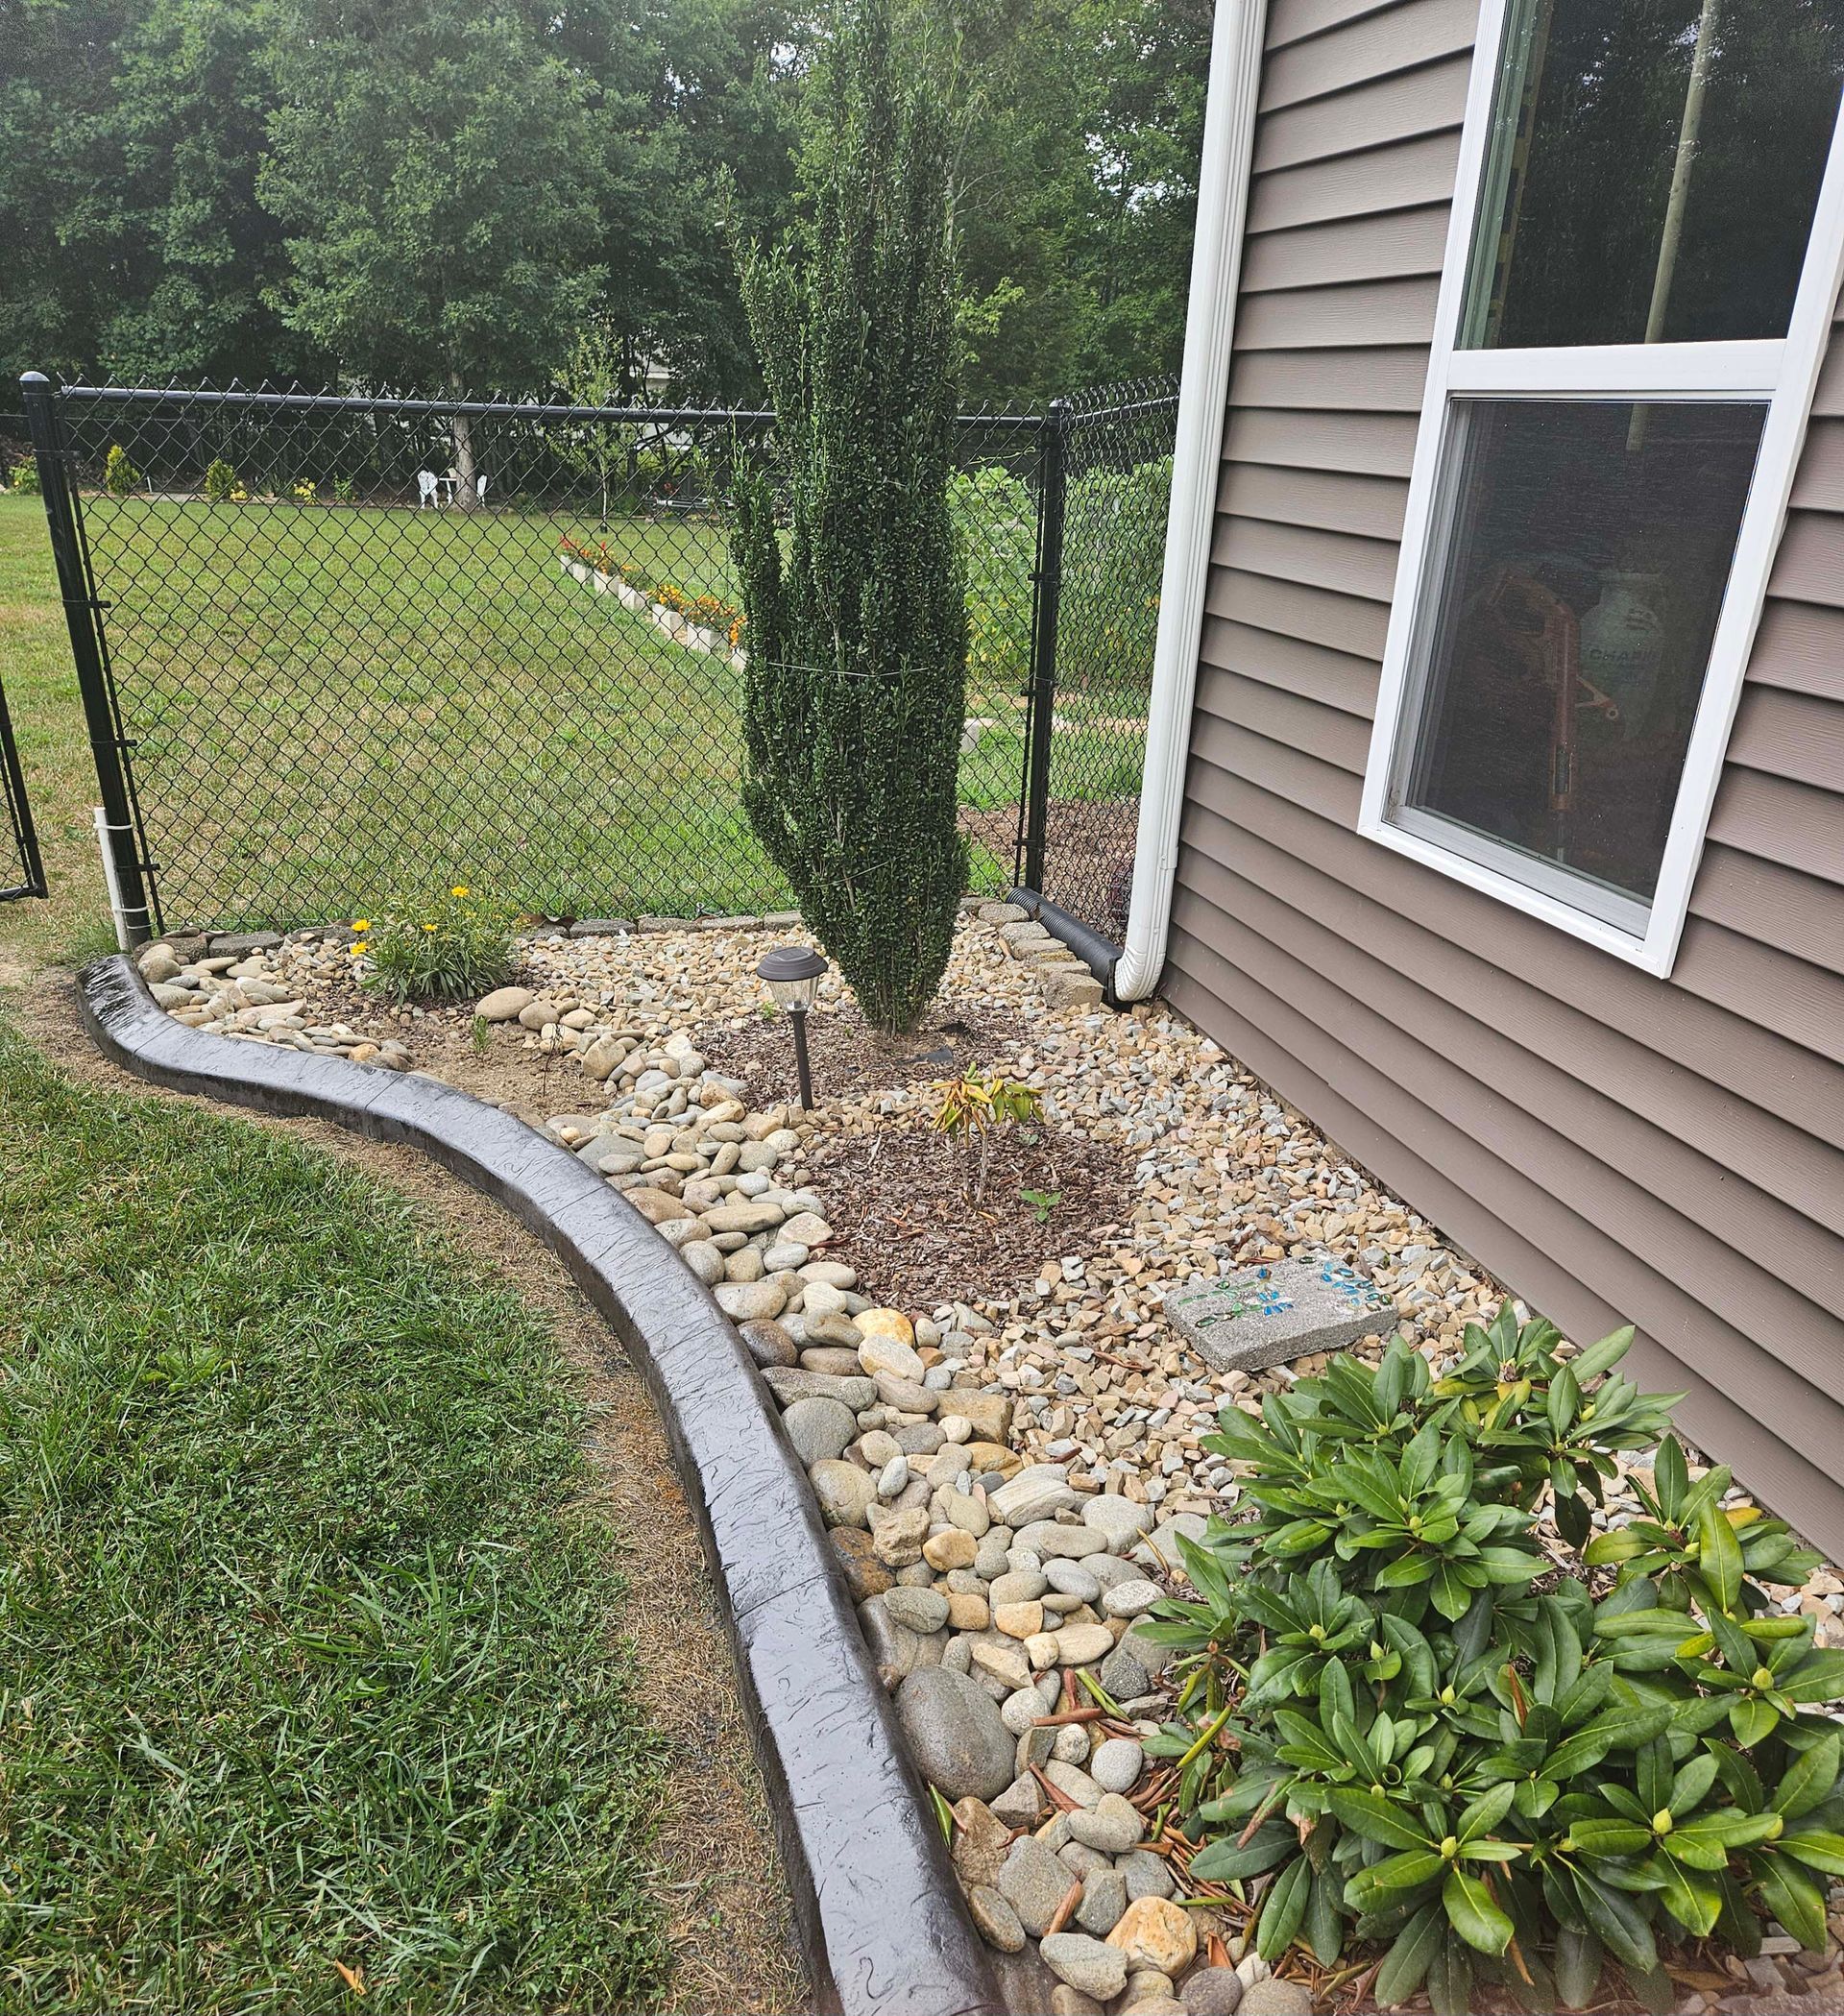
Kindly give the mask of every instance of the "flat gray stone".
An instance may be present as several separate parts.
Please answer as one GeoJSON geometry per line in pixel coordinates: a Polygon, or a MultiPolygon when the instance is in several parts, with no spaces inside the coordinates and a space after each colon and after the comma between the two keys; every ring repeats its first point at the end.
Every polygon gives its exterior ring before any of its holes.
{"type": "MultiPolygon", "coordinates": [[[[1026,1931],[1034,1936],[1042,1936],[1072,1885],[1073,1877],[1052,1849],[1033,1835],[1026,1835],[1013,1844],[999,1874],[998,1888],[1012,1906],[1026,1931]]],[[[1125,1965],[1123,1960],[1121,1986],[1125,1979],[1125,1965]]]]}
{"type": "Polygon", "coordinates": [[[1017,1528],[1051,1518],[1057,1511],[1075,1507],[1079,1501],[1078,1494],[1068,1487],[1066,1467],[1059,1465],[1034,1465],[1022,1469],[1007,1483],[989,1494],[988,1503],[993,1519],[1017,1528]]]}
{"type": "Polygon", "coordinates": [[[1071,1835],[1078,1841],[1111,1855],[1127,1853],[1134,1849],[1143,1838],[1144,1823],[1142,1816],[1126,1797],[1116,1792],[1104,1792],[1093,1810],[1073,1812],[1069,1815],[1071,1835]]]}
{"type": "Polygon", "coordinates": [[[1137,1849],[1119,1858],[1117,1865],[1126,1881],[1128,1901],[1134,1902],[1145,1896],[1171,1897],[1176,1887],[1175,1880],[1164,1858],[1144,1850],[1137,1849]]]}
{"type": "Polygon", "coordinates": [[[947,1621],[949,1608],[947,1598],[931,1587],[901,1587],[887,1591],[885,1600],[889,1615],[911,1631],[926,1636],[941,1630],[947,1621]]]}
{"type": "Polygon", "coordinates": [[[1102,2002],[1112,2000],[1126,1986],[1127,1963],[1124,1953],[1085,1933],[1061,1933],[1043,1938],[1039,1953],[1046,1965],[1065,1983],[1102,2002]]]}
{"type": "Polygon", "coordinates": [[[1125,1875],[1111,1869],[1088,1875],[1084,1880],[1083,1896],[1075,1917],[1081,1929],[1094,1936],[1104,1939],[1124,1914],[1128,1902],[1125,1875]]]}
{"type": "Polygon", "coordinates": [[[1316,1352],[1340,1348],[1395,1327],[1395,1307],[1370,1280],[1327,1254],[1311,1259],[1264,1265],[1217,1281],[1190,1284],[1167,1292],[1164,1312],[1210,1366],[1220,1371],[1255,1371],[1316,1352]]]}
{"type": "Polygon", "coordinates": [[[784,1409],[799,1399],[811,1397],[824,1397],[838,1400],[855,1414],[869,1407],[875,1398],[875,1388],[869,1379],[858,1376],[835,1376],[786,1366],[763,1367],[763,1377],[784,1409]]]}

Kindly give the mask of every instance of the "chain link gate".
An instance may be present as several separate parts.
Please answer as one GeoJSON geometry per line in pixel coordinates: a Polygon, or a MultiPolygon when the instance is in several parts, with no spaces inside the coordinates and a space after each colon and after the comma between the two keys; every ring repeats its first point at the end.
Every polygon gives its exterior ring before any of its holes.
{"type": "MultiPolygon", "coordinates": [[[[767,413],[74,386],[26,380],[26,401],[104,803],[106,851],[126,933],[317,924],[454,876],[555,918],[722,915],[786,908],[789,896],[741,812],[740,687],[747,646],[727,538],[733,473],[769,449],[767,413]]],[[[970,655],[959,789],[975,892],[1001,894],[1020,880],[1032,796],[1051,804],[1049,857],[1056,864],[1069,794],[1139,786],[1103,764],[1091,623],[1094,581],[1071,565],[1104,521],[1085,485],[1109,407],[1092,396],[1060,412],[964,414],[951,502],[966,551],[970,655]],[[1063,684],[1041,676],[1045,599],[1065,597],[1063,684]],[[1041,522],[1058,486],[1072,525],[1048,567],[1041,522]],[[1080,749],[1059,743],[1055,716],[1074,706],[1086,722],[1080,749]],[[1031,769],[1045,723],[1050,752],[1031,769]]]]}
{"type": "Polygon", "coordinates": [[[1144,764],[1177,409],[1177,380],[1165,377],[1103,388],[1051,405],[1044,440],[1040,548],[1027,785],[1021,844],[1021,885],[1116,947],[1125,939],[1144,764]]]}
{"type": "Polygon", "coordinates": [[[0,797],[4,802],[11,838],[11,851],[0,855],[0,901],[47,895],[47,887],[3,684],[0,684],[0,797]]]}
{"type": "MultiPolygon", "coordinates": [[[[5,690],[4,681],[0,679],[0,803],[6,814],[8,840],[0,846],[0,902],[46,896],[47,886],[5,690]]],[[[20,437],[25,431],[24,415],[0,414],[0,444],[20,437]]]]}

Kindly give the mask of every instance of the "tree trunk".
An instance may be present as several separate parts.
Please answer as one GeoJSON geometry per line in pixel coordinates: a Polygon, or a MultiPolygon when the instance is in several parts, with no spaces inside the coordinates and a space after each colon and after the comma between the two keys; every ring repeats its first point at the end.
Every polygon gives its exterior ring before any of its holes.
{"type": "MultiPolygon", "coordinates": [[[[449,422],[453,449],[453,472],[456,480],[454,501],[463,509],[473,510],[478,502],[475,461],[469,415],[453,413],[449,422]]],[[[450,380],[451,390],[460,397],[462,389],[458,376],[450,380]]]]}

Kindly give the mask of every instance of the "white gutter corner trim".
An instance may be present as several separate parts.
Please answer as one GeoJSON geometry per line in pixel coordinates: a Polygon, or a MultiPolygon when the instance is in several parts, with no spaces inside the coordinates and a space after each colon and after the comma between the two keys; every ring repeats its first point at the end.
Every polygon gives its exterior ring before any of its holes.
{"type": "Polygon", "coordinates": [[[1125,946],[1113,971],[1113,994],[1126,1004],[1152,994],[1165,962],[1220,462],[1266,24],[1267,0],[1218,0],[1214,25],[1172,483],[1136,851],[1125,946]]]}

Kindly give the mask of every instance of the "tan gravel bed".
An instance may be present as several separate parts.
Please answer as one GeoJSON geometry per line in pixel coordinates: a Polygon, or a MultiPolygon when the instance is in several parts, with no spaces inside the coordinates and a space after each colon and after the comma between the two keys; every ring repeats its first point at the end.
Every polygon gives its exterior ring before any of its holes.
{"type": "MultiPolygon", "coordinates": [[[[431,1072],[511,1105],[607,1176],[714,1290],[764,1372],[809,1473],[873,1652],[920,1765],[958,1806],[957,1850],[974,1915],[996,1948],[1059,1974],[1058,2010],[1083,2011],[1083,1987],[1183,2011],[1186,1994],[1284,2010],[1298,1984],[1267,1981],[1235,1912],[1169,1906],[1141,1847],[1145,1804],[1164,1795],[1137,1747],[1162,1712],[1157,1656],[1132,1626],[1166,1583],[1175,1535],[1235,1504],[1235,1475],[1202,1448],[1219,1411],[1322,1369],[1320,1355],[1256,1373],[1213,1372],[1164,1317],[1168,1289],[1259,1263],[1328,1254],[1372,1280],[1395,1301],[1405,1335],[1440,1360],[1506,1291],[1208,1039],[1160,1005],[1123,1013],[1046,1005],[1028,959],[1011,955],[997,917],[961,922],[932,1031],[909,1050],[877,1052],[835,975],[824,982],[811,1021],[822,1103],[811,1116],[782,1104],[792,1062],[785,1018],[763,1018],[759,932],[718,929],[529,942],[517,987],[455,1010],[390,1010],[353,990],[343,946],[300,939],[212,973],[196,961],[162,981],[165,1005],[199,1026],[431,1072]],[[944,1046],[954,1061],[1024,1078],[1041,1094],[1047,1135],[1081,1139],[1125,1180],[1101,1208],[1039,1224],[1012,1173],[959,1227],[960,1264],[935,1274],[955,1243],[918,1229],[960,1178],[950,1148],[924,1139],[934,1101],[929,1050],[944,1046]],[[1096,1675],[1120,1712],[1085,1718],[1077,1673],[1096,1675]],[[904,1180],[873,1177],[886,1154],[904,1180]]],[[[1697,1984],[1686,2008],[1778,2006],[1790,1994],[1818,2008],[1839,1984],[1836,1957],[1769,1953],[1697,1984]]],[[[1844,1644],[1844,1582],[1827,1566],[1784,1605],[1816,1616],[1820,1643],[1844,1644]]],[[[1616,1485],[1614,1517],[1637,1502],[1616,1485]]]]}

